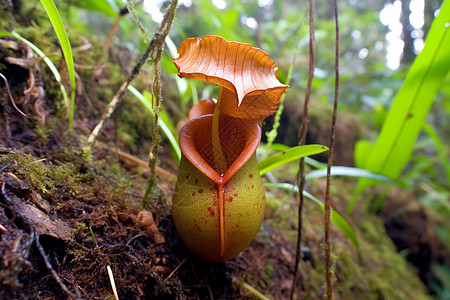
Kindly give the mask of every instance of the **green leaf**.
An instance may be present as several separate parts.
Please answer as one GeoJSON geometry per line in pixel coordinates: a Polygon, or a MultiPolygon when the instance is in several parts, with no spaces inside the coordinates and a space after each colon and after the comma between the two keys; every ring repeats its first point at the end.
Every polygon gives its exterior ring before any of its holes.
{"type": "MultiPolygon", "coordinates": [[[[158,118],[158,123],[161,129],[168,139],[172,147],[176,154],[178,161],[180,161],[181,157],[181,151],[179,146],[177,140],[167,124],[166,124],[162,118],[158,118]]],[[[151,102],[151,98],[150,101],[136,89],[131,85],[129,85],[127,89],[140,101],[153,117],[154,117],[154,112],[152,108],[151,102]]]]}
{"type": "Polygon", "coordinates": [[[53,1],[54,0],[41,0],[41,4],[42,4],[50,20],[55,31],[62,49],[66,63],[68,71],[69,78],[71,86],[71,92],[70,97],[71,99],[69,113],[69,130],[72,130],[73,126],[73,122],[75,101],[75,93],[76,89],[74,64],[72,52],[70,43],[59,13],[53,1]]]}
{"type": "Polygon", "coordinates": [[[260,170],[260,174],[262,175],[269,171],[278,167],[285,164],[303,157],[318,154],[327,151],[328,147],[321,145],[307,145],[303,146],[299,146],[293,147],[283,152],[272,155],[260,161],[258,164],[260,170]]]}
{"type": "MultiPolygon", "coordinates": [[[[168,72],[172,73],[177,85],[179,95],[181,96],[181,101],[183,106],[187,106],[188,102],[191,98],[191,93],[193,90],[189,88],[189,82],[181,78],[177,75],[178,71],[173,62],[170,59],[170,66],[166,65],[164,66],[168,72]]],[[[177,47],[170,37],[168,35],[165,41],[166,47],[169,53],[169,57],[174,58],[178,57],[177,47]]]]}
{"type": "Polygon", "coordinates": [[[450,57],[448,47],[450,43],[450,0],[443,2],[439,15],[434,20],[427,37],[424,48],[415,60],[409,71],[402,87],[397,94],[385,120],[377,142],[368,158],[365,168],[371,171],[391,177],[398,176],[410,158],[414,143],[424,123],[425,118],[438,91],[450,68],[450,57]]]}
{"type": "MultiPolygon", "coordinates": [[[[319,169],[326,168],[328,164],[320,162],[309,157],[305,157],[305,163],[317,169],[319,169]]],[[[269,147],[271,150],[281,152],[288,150],[290,147],[286,145],[279,143],[274,143],[269,146],[269,147]]]]}
{"type": "Polygon", "coordinates": [[[276,151],[280,152],[285,151],[289,149],[290,149],[290,147],[286,145],[279,143],[274,143],[270,145],[270,149],[276,151]]]}
{"type": "Polygon", "coordinates": [[[309,157],[305,157],[305,163],[309,165],[314,168],[319,169],[323,169],[327,168],[327,164],[316,160],[309,157]]]}
{"type": "Polygon", "coordinates": [[[169,73],[172,74],[177,75],[178,71],[171,58],[165,53],[163,53],[161,60],[161,64],[164,69],[169,73]]]}
{"type": "MultiPolygon", "coordinates": [[[[448,55],[448,45],[450,45],[450,0],[443,2],[439,14],[434,20],[426,39],[425,46],[413,63],[406,77],[403,85],[397,94],[385,120],[376,144],[369,151],[367,145],[361,148],[369,152],[365,164],[363,160],[363,150],[359,149],[355,158],[357,165],[375,173],[381,174],[393,178],[399,175],[411,157],[415,142],[423,126],[427,114],[437,93],[450,69],[450,55],[448,55]]],[[[355,189],[355,193],[347,209],[347,213],[351,214],[361,192],[367,187],[376,183],[370,179],[361,179],[355,189]]]]}
{"type": "Polygon", "coordinates": [[[450,181],[450,165],[449,160],[447,154],[447,149],[444,145],[439,137],[438,133],[436,131],[430,124],[426,123],[424,125],[424,129],[425,131],[430,137],[433,141],[436,149],[438,153],[438,156],[444,168],[445,173],[447,178],[447,181],[450,181]]]}
{"type": "MultiPolygon", "coordinates": [[[[331,209],[331,222],[341,231],[343,235],[347,237],[359,251],[359,240],[354,231],[347,221],[337,212],[333,209],[331,209]]],[[[298,187],[294,185],[287,183],[264,183],[263,186],[266,187],[274,187],[284,189],[288,191],[298,192],[298,187]]],[[[325,208],[323,203],[317,198],[311,194],[303,190],[303,195],[314,202],[314,203],[318,205],[322,208],[323,212],[325,208]]]]}
{"type": "MultiPolygon", "coordinates": [[[[374,173],[365,169],[354,168],[350,167],[336,166],[331,167],[331,171],[330,176],[344,176],[360,178],[365,178],[388,183],[396,185],[403,188],[406,188],[406,184],[404,182],[379,174],[374,173]]],[[[327,169],[320,169],[312,171],[305,176],[306,180],[309,180],[315,178],[327,177],[327,169]]]]}
{"type": "MultiPolygon", "coordinates": [[[[73,2],[73,5],[90,10],[100,12],[110,16],[114,16],[117,15],[118,11],[115,11],[108,1],[106,0],[84,0],[82,1],[77,1],[73,2]]],[[[115,4],[115,8],[117,9],[117,7],[115,4]]],[[[113,3],[115,2],[110,2],[113,3]]]]}
{"type": "Polygon", "coordinates": [[[366,162],[367,162],[367,158],[371,155],[374,145],[368,141],[366,140],[360,140],[355,143],[354,158],[355,166],[358,168],[365,168],[366,162]]]}

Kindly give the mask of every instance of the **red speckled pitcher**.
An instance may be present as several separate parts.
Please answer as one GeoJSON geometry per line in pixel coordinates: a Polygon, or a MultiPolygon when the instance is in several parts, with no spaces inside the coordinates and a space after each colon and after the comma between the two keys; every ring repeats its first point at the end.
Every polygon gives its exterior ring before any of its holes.
{"type": "Polygon", "coordinates": [[[278,82],[278,69],[266,53],[248,44],[227,41],[218,36],[207,36],[201,39],[193,38],[184,40],[178,50],[180,56],[173,60],[179,72],[180,77],[207,81],[221,86],[217,102],[210,100],[202,100],[191,109],[190,116],[191,120],[181,129],[179,141],[182,155],[172,208],[174,222],[181,238],[188,248],[199,257],[212,262],[221,262],[235,257],[251,243],[262,224],[265,208],[265,196],[257,164],[255,153],[261,137],[261,131],[259,125],[265,117],[275,112],[281,96],[288,86],[278,82]]]}
{"type": "Polygon", "coordinates": [[[255,122],[229,117],[222,117],[219,124],[222,147],[227,161],[228,168],[224,174],[220,175],[215,171],[212,150],[211,135],[212,115],[206,115],[187,122],[180,133],[179,142],[182,151],[182,155],[172,208],[173,217],[177,230],[186,246],[196,255],[206,260],[214,262],[221,262],[235,257],[251,243],[258,231],[263,221],[265,209],[265,196],[255,154],[261,135],[260,127],[255,122]]]}

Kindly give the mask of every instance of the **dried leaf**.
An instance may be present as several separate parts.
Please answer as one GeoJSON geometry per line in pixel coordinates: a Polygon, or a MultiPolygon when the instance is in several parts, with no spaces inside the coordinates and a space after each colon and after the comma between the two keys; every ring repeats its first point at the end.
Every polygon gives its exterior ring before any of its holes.
{"type": "Polygon", "coordinates": [[[197,79],[214,83],[224,87],[220,105],[221,112],[235,117],[256,120],[262,119],[275,112],[279,99],[288,86],[278,82],[278,69],[267,53],[248,44],[233,42],[229,42],[218,36],[207,36],[201,39],[193,38],[184,40],[178,50],[180,56],[173,60],[179,72],[178,75],[183,78],[197,79]]]}
{"type": "Polygon", "coordinates": [[[146,233],[150,235],[156,245],[157,244],[165,243],[165,239],[164,237],[160,232],[154,220],[153,215],[150,211],[140,211],[137,215],[137,223],[146,233]]]}
{"type": "Polygon", "coordinates": [[[37,208],[31,205],[25,203],[21,201],[17,201],[15,207],[15,212],[41,235],[47,235],[67,241],[71,239],[71,233],[69,225],[65,222],[57,218],[52,219],[46,214],[37,208]]]}

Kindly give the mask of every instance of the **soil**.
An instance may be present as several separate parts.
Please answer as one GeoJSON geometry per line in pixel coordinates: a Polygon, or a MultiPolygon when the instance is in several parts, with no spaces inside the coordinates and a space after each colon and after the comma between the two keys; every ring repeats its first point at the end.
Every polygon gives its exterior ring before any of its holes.
{"type": "MultiPolygon", "coordinates": [[[[82,47],[90,45],[95,49],[101,49],[99,38],[81,34],[78,40],[73,41],[75,61],[84,61],[76,70],[79,75],[74,130],[68,134],[66,113],[58,84],[45,64],[23,43],[11,37],[0,38],[0,71],[7,79],[13,99],[9,97],[5,83],[0,82],[0,299],[114,299],[111,278],[115,281],[119,299],[288,299],[292,283],[295,249],[297,200],[295,196],[273,188],[266,191],[268,204],[264,224],[250,247],[235,258],[224,263],[208,263],[190,254],[179,239],[171,218],[170,207],[177,167],[168,143],[163,140],[159,158],[158,185],[160,192],[154,194],[149,209],[143,209],[141,203],[149,174],[146,158],[151,145],[152,120],[132,95],[127,95],[103,131],[93,150],[91,160],[83,159],[82,151],[87,136],[97,123],[106,105],[120,85],[136,58],[127,52],[120,56],[120,48],[112,48],[101,73],[93,74],[100,52],[83,52],[82,47]]],[[[413,267],[399,254],[385,230],[383,218],[361,212],[355,214],[355,219],[346,218],[358,235],[360,248],[356,249],[338,229],[332,228],[336,299],[431,299],[413,267]]],[[[312,203],[306,202],[303,254],[299,278],[296,299],[319,299],[324,296],[325,272],[324,268],[322,211],[312,203]]],[[[63,74],[65,70],[63,59],[55,37],[49,39],[42,29],[49,26],[42,11],[36,11],[26,17],[1,3],[2,14],[21,22],[15,29],[52,55],[51,59],[63,74]],[[32,25],[29,19],[39,20],[39,25],[32,25]]],[[[334,208],[342,214],[351,193],[351,185],[344,181],[335,185],[343,188],[333,198],[334,208]]],[[[322,197],[323,181],[317,180],[307,188],[318,197],[322,197]]],[[[170,104],[170,87],[176,84],[168,78],[164,82],[165,98],[170,104]]],[[[149,80],[142,76],[132,83],[137,87],[145,87],[149,80]]],[[[12,30],[10,21],[2,20],[3,30],[12,30]]],[[[292,175],[285,180],[293,182],[292,175]]]]}

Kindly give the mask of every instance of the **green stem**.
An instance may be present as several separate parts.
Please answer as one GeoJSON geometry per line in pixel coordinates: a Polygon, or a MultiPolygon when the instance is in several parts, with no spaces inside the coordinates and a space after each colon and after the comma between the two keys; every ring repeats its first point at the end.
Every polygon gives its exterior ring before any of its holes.
{"type": "Polygon", "coordinates": [[[219,131],[219,109],[220,103],[222,96],[223,91],[223,87],[221,87],[220,90],[218,99],[215,107],[213,119],[212,130],[212,140],[213,154],[215,166],[216,171],[221,175],[226,171],[227,167],[220,140],[219,131]]]}

